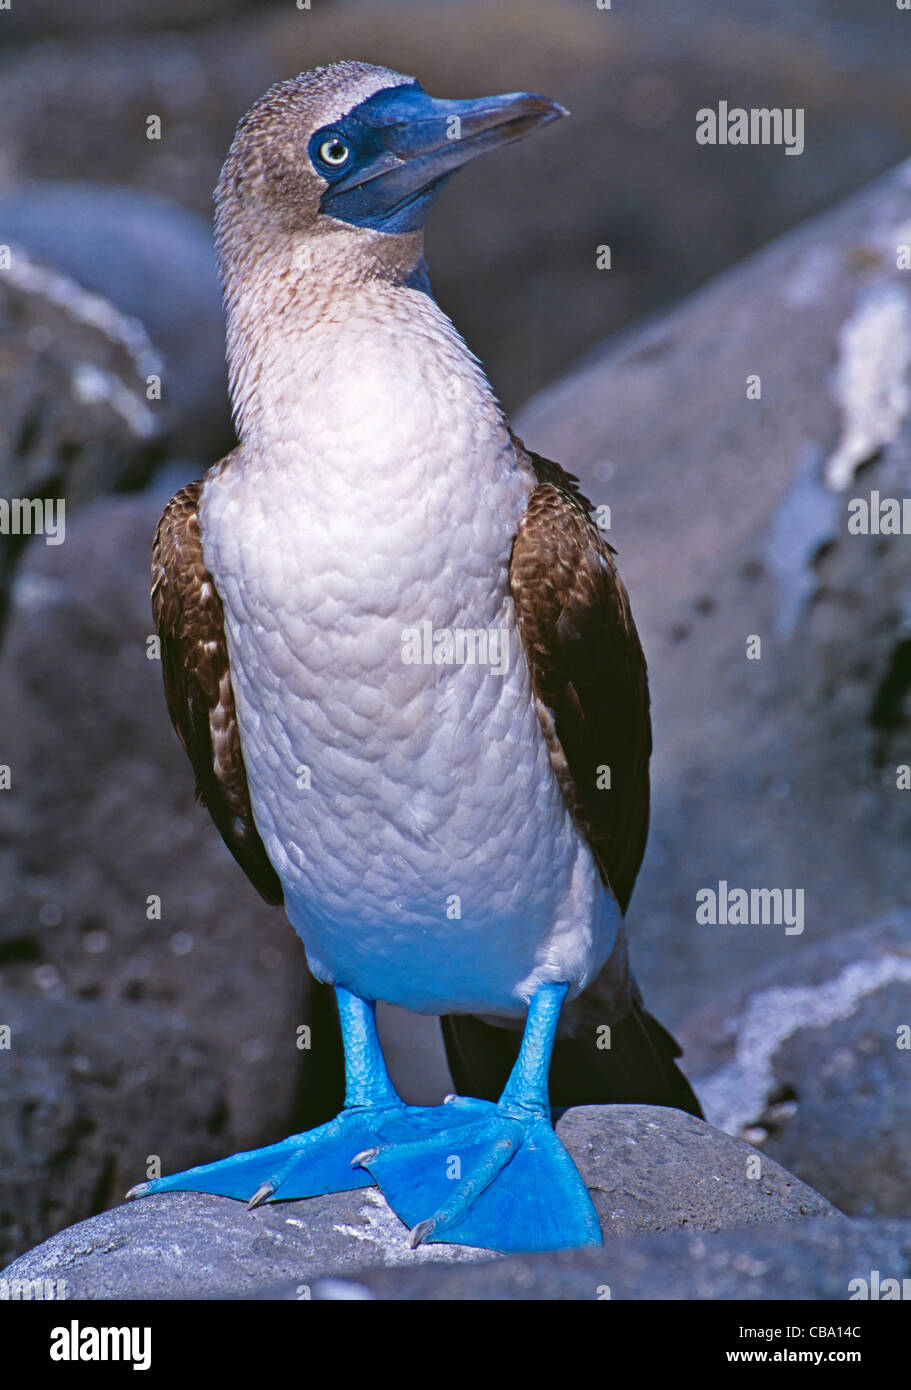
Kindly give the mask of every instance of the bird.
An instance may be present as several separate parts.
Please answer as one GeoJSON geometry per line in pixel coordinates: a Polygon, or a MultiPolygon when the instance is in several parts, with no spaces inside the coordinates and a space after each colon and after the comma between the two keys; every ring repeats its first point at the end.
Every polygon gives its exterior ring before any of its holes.
{"type": "Polygon", "coordinates": [[[482,367],[433,296],[424,254],[424,225],[440,191],[463,165],[569,115],[560,103],[528,91],[468,100],[432,99],[413,76],[348,59],[278,82],[241,118],[216,187],[216,242],[225,303],[229,383],[238,443],[230,454],[172,497],[153,542],[152,597],[169,715],[196,773],[196,792],[240,866],[268,903],[283,904],[316,979],[334,988],[344,1053],[345,1101],[335,1118],[273,1144],[137,1185],[129,1197],[192,1189],[258,1204],[377,1185],[416,1247],[429,1242],[513,1252],[600,1244],[601,1225],[585,1184],[553,1125],[567,1105],[638,1101],[702,1112],[676,1061],[681,1049],[646,1009],[628,961],[624,917],[648,836],[651,723],[646,662],[614,555],[574,474],[528,449],[514,433],[482,367]],[[376,1028],[377,1000],[441,1017],[455,1092],[435,1107],[405,1104],[390,1079],[376,1028]]]}

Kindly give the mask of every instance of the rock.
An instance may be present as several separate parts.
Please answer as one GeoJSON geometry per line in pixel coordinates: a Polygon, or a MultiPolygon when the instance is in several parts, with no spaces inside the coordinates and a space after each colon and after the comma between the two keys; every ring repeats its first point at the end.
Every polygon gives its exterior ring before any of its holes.
{"type": "Polygon", "coordinates": [[[4,1121],[2,1205],[13,1241],[9,1254],[122,1198],[125,1188],[146,1177],[146,1156],[159,1155],[164,1172],[275,1140],[328,1117],[341,1101],[335,1007],[308,975],[302,946],[281,911],[265,906],[232,860],[204,810],[194,802],[192,773],[167,719],[159,661],[146,659],[152,623],[148,590],[151,535],[168,492],[155,491],[85,505],[68,526],[65,545],[31,547],[22,563],[0,666],[0,723],[12,786],[0,793],[0,1023],[12,1025],[12,1050],[0,1050],[4,1121]],[[303,1024],[311,1028],[310,1049],[298,1047],[303,1024]]]}
{"type": "Polygon", "coordinates": [[[690,1068],[707,1116],[715,1125],[742,1136],[824,1194],[844,1212],[860,1215],[905,1215],[911,1208],[911,1069],[909,989],[911,982],[911,914],[904,912],[801,952],[797,958],[772,964],[737,989],[695,1011],[680,1030],[690,1068]]]}
{"type": "Polygon", "coordinates": [[[224,1058],[200,1029],[181,1027],[179,1019],[141,1004],[85,998],[44,999],[26,991],[3,988],[0,1018],[11,1031],[11,1048],[0,1053],[0,1108],[6,1120],[0,1131],[0,1164],[6,1176],[0,1218],[0,1249],[7,1255],[20,1251],[41,1234],[61,1228],[74,1218],[120,1202],[132,1182],[145,1174],[150,1150],[164,1140],[170,1164],[185,1166],[228,1143],[224,1130],[234,1127],[225,1103],[224,1058]]]}
{"type": "MultiPolygon", "coordinates": [[[[0,181],[8,187],[34,180],[57,182],[79,177],[84,183],[125,185],[178,202],[211,222],[216,178],[239,117],[270,84],[290,71],[266,52],[259,33],[260,17],[254,25],[220,24],[179,32],[167,28],[159,32],[109,31],[0,49],[0,89],[3,93],[3,138],[0,147],[0,181]],[[160,133],[148,118],[160,118],[160,133]]],[[[159,11],[146,9],[147,16],[157,17],[159,11]]]]}
{"type": "Polygon", "coordinates": [[[108,300],[123,314],[139,321],[161,358],[161,400],[168,405],[171,431],[183,456],[204,459],[206,465],[232,445],[224,354],[224,320],[210,221],[164,198],[130,189],[89,183],[32,184],[0,194],[0,242],[24,246],[32,258],[63,273],[85,289],[108,300]]]}
{"type": "Polygon", "coordinates": [[[160,0],[153,9],[141,0],[84,0],[77,6],[61,5],[55,0],[30,0],[29,5],[11,4],[3,19],[3,36],[6,41],[39,38],[43,39],[51,35],[158,27],[171,29],[204,24],[237,12],[250,0],[198,0],[191,10],[180,0],[160,0]]]}
{"type": "MultiPolygon", "coordinates": [[[[161,1194],[110,1211],[63,1232],[12,1263],[3,1273],[4,1280],[64,1280],[67,1298],[194,1298],[247,1297],[293,1285],[293,1297],[310,1297],[317,1278],[345,1279],[378,1262],[410,1276],[432,1264],[471,1264],[468,1281],[492,1260],[494,1271],[486,1286],[510,1285],[509,1267],[527,1264],[464,1247],[426,1246],[413,1253],[407,1245],[407,1230],[386,1205],[377,1188],[367,1189],[258,1208],[250,1214],[241,1202],[198,1194],[161,1194]]],[[[678,1229],[707,1232],[751,1222],[775,1223],[779,1251],[783,1243],[780,1222],[797,1223],[802,1231],[808,1217],[829,1216],[823,1225],[843,1223],[828,1203],[765,1158],[761,1178],[749,1179],[747,1160],[759,1157],[745,1145],[679,1112],[652,1107],[586,1107],[566,1113],[557,1127],[590,1187],[609,1247],[587,1269],[614,1267],[613,1252],[628,1234],[678,1229]]]]}
{"type": "Polygon", "coordinates": [[[708,1231],[760,1221],[793,1222],[819,1215],[835,1215],[834,1208],[817,1193],[743,1143],[682,1112],[661,1107],[616,1105],[608,1107],[579,1107],[565,1112],[557,1131],[572,1154],[590,1190],[606,1238],[624,1234],[683,1228],[708,1231]]]}
{"type": "Polygon", "coordinates": [[[12,1263],[0,1276],[8,1282],[36,1279],[64,1282],[67,1299],[153,1298],[247,1298],[266,1286],[292,1285],[297,1297],[304,1297],[318,1272],[331,1272],[333,1277],[355,1273],[368,1264],[423,1264],[442,1260],[475,1261],[493,1258],[488,1251],[432,1246],[410,1251],[405,1228],[373,1187],[301,1201],[262,1206],[250,1213],[241,1201],[193,1193],[160,1194],[123,1205],[64,1231],[12,1263]]]}
{"type": "MultiPolygon", "coordinates": [[[[790,1226],[785,1241],[779,1226],[762,1224],[705,1234],[681,1232],[621,1237],[598,1249],[512,1257],[482,1264],[433,1264],[417,1268],[367,1269],[353,1275],[315,1279],[308,1297],[318,1301],[383,1299],[418,1300],[650,1300],[788,1300],[844,1300],[877,1286],[874,1271],[883,1279],[902,1280],[911,1254],[911,1221],[857,1221],[816,1219],[790,1226]]],[[[308,1295],[292,1283],[263,1290],[260,1296],[290,1299],[308,1295]]]]}
{"type": "Polygon", "coordinates": [[[159,457],[166,431],[166,414],[147,400],[147,375],[161,369],[159,358],[141,325],[120,313],[108,300],[89,293],[67,276],[37,263],[18,245],[10,246],[0,234],[0,335],[0,496],[4,504],[0,550],[0,629],[4,616],[11,577],[30,536],[42,535],[36,543],[58,548],[66,537],[67,510],[101,493],[141,485],[159,457]],[[13,498],[29,502],[23,517],[12,512],[13,498]],[[36,520],[33,503],[42,514],[36,520]]]}
{"type": "Polygon", "coordinates": [[[904,538],[849,533],[850,499],[905,495],[911,467],[911,397],[905,387],[911,341],[911,276],[898,268],[902,246],[911,241],[911,165],[904,165],[858,197],[777,242],[672,311],[606,348],[533,402],[516,423],[526,443],[578,472],[594,501],[611,506],[611,531],[649,663],[654,710],[653,813],[649,845],[630,911],[631,957],[650,1008],[668,1025],[774,960],[792,971],[801,953],[911,900],[906,864],[911,817],[911,792],[899,789],[911,725],[906,614],[911,612],[911,585],[904,538]],[[698,922],[697,896],[724,883],[733,888],[802,892],[801,931],[772,925],[698,922]],[[832,460],[853,477],[842,490],[831,483],[832,460]],[[761,637],[761,660],[747,660],[747,638],[761,637]],[[754,377],[762,384],[759,400],[746,394],[754,377]]]}

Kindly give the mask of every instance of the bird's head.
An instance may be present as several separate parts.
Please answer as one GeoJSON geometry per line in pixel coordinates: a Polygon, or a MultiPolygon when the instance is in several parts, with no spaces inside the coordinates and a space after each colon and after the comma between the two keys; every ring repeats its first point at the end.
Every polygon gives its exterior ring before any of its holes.
{"type": "Polygon", "coordinates": [[[568,112],[553,100],[523,92],[469,100],[440,100],[429,97],[414,79],[387,69],[349,61],[317,69],[273,86],[240,121],[216,191],[218,237],[223,261],[243,256],[243,249],[269,237],[316,238],[345,229],[349,256],[386,260],[406,268],[420,258],[421,233],[434,198],[451,174],[478,155],[518,139],[568,112]]]}

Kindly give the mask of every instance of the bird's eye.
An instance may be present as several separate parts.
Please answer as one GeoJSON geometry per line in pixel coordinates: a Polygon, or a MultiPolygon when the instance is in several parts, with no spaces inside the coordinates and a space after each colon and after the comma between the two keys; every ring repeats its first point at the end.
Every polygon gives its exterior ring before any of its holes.
{"type": "Polygon", "coordinates": [[[319,157],[327,166],[338,168],[344,165],[350,157],[351,152],[350,146],[337,136],[331,136],[321,143],[318,150],[319,157]]]}

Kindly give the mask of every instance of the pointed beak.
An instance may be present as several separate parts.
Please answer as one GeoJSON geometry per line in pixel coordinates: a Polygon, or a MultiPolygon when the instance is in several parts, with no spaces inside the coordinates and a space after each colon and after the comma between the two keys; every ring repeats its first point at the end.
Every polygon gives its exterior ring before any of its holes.
{"type": "Polygon", "coordinates": [[[379,92],[351,112],[339,128],[350,133],[361,154],[350,173],[333,182],[323,196],[320,210],[335,218],[388,231],[408,231],[424,222],[433,198],[452,173],[481,154],[521,138],[569,113],[561,104],[539,95],[522,92],[464,101],[439,100],[427,96],[416,84],[379,92]]]}

